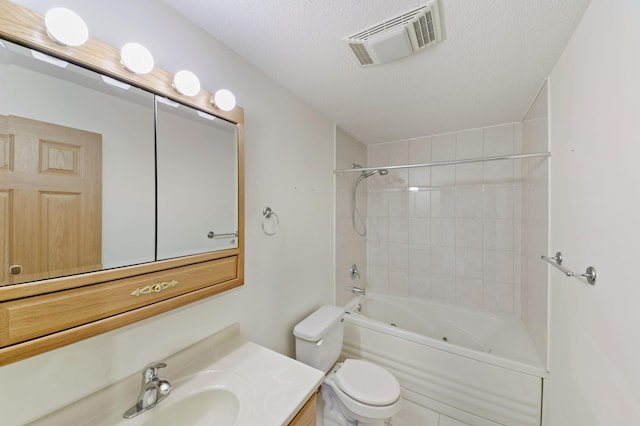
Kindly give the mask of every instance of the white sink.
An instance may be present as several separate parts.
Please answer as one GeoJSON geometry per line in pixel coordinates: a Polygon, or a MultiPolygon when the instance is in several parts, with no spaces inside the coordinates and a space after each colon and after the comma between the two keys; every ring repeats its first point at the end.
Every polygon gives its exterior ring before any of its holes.
{"type": "MultiPolygon", "coordinates": [[[[133,374],[76,402],[33,422],[29,426],[134,426],[197,425],[270,426],[287,424],[318,387],[324,378],[323,373],[297,361],[245,340],[240,335],[239,325],[235,324],[162,360],[168,365],[160,371],[160,376],[168,380],[172,386],[170,394],[154,407],[130,419],[123,418],[123,413],[134,404],[140,393],[140,372],[133,374]]],[[[143,366],[147,359],[137,362],[143,366]]]]}
{"type": "Polygon", "coordinates": [[[234,393],[226,389],[218,389],[214,388],[196,392],[176,401],[171,401],[171,395],[151,411],[148,419],[143,425],[164,426],[171,426],[183,424],[188,425],[209,425],[230,426],[234,425],[240,411],[240,401],[234,393]]]}

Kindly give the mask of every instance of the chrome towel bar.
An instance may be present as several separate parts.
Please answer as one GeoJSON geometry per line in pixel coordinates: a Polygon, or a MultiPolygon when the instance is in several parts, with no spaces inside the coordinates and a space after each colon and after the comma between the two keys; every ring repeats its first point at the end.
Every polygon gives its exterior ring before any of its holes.
{"type": "Polygon", "coordinates": [[[552,266],[559,270],[568,277],[575,277],[577,276],[585,278],[590,285],[595,285],[597,275],[594,266],[587,266],[585,273],[581,274],[577,274],[562,265],[563,257],[561,252],[557,252],[555,257],[551,257],[543,255],[542,254],[541,259],[546,261],[552,266]]]}
{"type": "Polygon", "coordinates": [[[211,231],[207,234],[207,236],[209,239],[222,237],[230,237],[228,236],[238,237],[238,231],[227,233],[216,234],[215,232],[211,231]]]}

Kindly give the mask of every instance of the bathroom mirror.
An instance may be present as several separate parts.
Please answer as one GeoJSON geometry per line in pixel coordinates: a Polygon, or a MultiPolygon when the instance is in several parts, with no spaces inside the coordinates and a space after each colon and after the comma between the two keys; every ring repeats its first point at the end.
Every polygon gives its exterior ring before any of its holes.
{"type": "Polygon", "coordinates": [[[74,343],[244,285],[244,110],[238,106],[226,112],[211,104],[213,93],[203,88],[192,97],[177,93],[172,84],[174,75],[157,67],[145,74],[132,73],[122,66],[119,49],[91,37],[81,46],[73,47],[57,44],[47,34],[42,16],[10,1],[0,0],[0,38],[9,41],[0,43],[0,326],[0,366],[74,343]],[[17,262],[17,254],[28,260],[17,262]]]}
{"type": "Polygon", "coordinates": [[[14,284],[86,272],[137,264],[155,260],[155,201],[154,95],[91,71],[3,40],[0,52],[0,187],[2,239],[0,285],[14,284]]]}
{"type": "Polygon", "coordinates": [[[238,226],[237,127],[232,123],[195,109],[158,97],[156,134],[157,140],[158,221],[157,260],[238,247],[238,226]]]}
{"type": "Polygon", "coordinates": [[[15,284],[238,247],[238,143],[237,126],[225,120],[91,71],[4,40],[0,58],[0,86],[4,95],[0,99],[0,196],[2,204],[0,225],[5,232],[0,285],[15,284]],[[157,99],[154,124],[154,97],[157,99]]]}

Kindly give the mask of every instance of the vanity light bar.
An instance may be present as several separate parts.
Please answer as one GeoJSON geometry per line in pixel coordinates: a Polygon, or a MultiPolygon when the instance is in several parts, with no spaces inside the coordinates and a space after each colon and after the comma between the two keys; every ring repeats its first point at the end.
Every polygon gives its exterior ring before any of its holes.
{"type": "MultiPolygon", "coordinates": [[[[60,7],[56,7],[49,10],[43,18],[48,36],[55,42],[61,45],[75,47],[83,45],[89,39],[89,32],[86,24],[82,18],[72,10],[60,7]]],[[[144,46],[138,43],[131,42],[125,44],[120,51],[120,57],[121,63],[126,70],[136,74],[148,74],[154,69],[154,58],[150,51],[144,46]]],[[[180,70],[174,76],[172,82],[173,89],[178,93],[185,96],[195,96],[201,91],[201,85],[199,79],[193,72],[186,70],[180,70]]],[[[234,94],[226,89],[219,89],[210,99],[211,105],[222,111],[228,112],[236,108],[236,100],[234,94]]],[[[33,57],[60,67],[66,67],[69,63],[32,50],[33,57]]],[[[122,89],[128,90],[131,86],[126,83],[104,76],[103,79],[106,83],[122,89]]],[[[177,106],[175,102],[160,98],[160,101],[168,105],[177,106]]],[[[1,42],[0,47],[5,47],[1,42]]]]}
{"type": "Polygon", "coordinates": [[[232,92],[226,89],[221,89],[216,92],[210,102],[217,108],[224,111],[230,111],[235,108],[236,104],[236,99],[232,92]]]}
{"type": "Polygon", "coordinates": [[[49,10],[45,16],[45,26],[49,37],[57,43],[66,46],[81,46],[88,40],[89,32],[84,20],[77,14],[71,10],[60,7],[56,7],[49,10]]]}
{"type": "Polygon", "coordinates": [[[186,96],[193,96],[197,95],[200,91],[201,86],[200,82],[198,78],[193,72],[186,70],[181,70],[176,73],[173,79],[172,86],[177,92],[186,96]]]}
{"type": "Polygon", "coordinates": [[[152,71],[154,67],[154,58],[148,49],[139,43],[129,42],[122,47],[120,52],[121,58],[121,62],[128,71],[138,74],[146,74],[152,71]]]}

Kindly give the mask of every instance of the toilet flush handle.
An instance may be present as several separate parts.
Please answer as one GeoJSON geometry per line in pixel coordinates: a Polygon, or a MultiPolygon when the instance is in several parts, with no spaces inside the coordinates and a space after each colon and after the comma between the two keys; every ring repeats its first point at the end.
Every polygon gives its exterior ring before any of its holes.
{"type": "Polygon", "coordinates": [[[322,338],[321,341],[320,339],[317,343],[316,341],[316,346],[322,346],[323,342],[322,338]]]}

